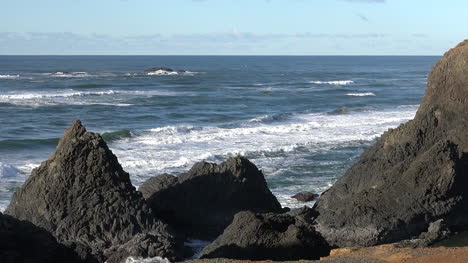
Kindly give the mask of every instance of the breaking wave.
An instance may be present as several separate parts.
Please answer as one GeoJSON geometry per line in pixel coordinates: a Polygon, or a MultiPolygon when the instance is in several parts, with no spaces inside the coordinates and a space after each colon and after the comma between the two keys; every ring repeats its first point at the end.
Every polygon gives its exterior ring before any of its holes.
{"type": "Polygon", "coordinates": [[[333,85],[342,86],[354,84],[354,81],[350,80],[339,80],[335,81],[311,81],[308,83],[315,84],[320,84],[333,85]]]}

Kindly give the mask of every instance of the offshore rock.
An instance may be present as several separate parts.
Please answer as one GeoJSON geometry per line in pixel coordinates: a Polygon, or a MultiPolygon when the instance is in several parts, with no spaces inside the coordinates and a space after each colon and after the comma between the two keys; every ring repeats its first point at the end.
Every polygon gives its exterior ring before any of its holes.
{"type": "Polygon", "coordinates": [[[311,223],[308,219],[311,212],[311,208],[304,208],[298,211],[294,210],[288,213],[280,214],[266,213],[268,214],[262,214],[246,211],[236,214],[232,223],[226,229],[224,233],[202,251],[201,258],[224,258],[248,260],[274,260],[279,261],[283,260],[320,259],[320,257],[328,256],[330,252],[330,247],[320,234],[312,227],[311,223]]]}
{"type": "Polygon", "coordinates": [[[302,193],[298,193],[290,197],[302,202],[309,202],[314,200],[318,198],[319,196],[320,195],[309,192],[300,192],[302,193]]]}
{"type": "Polygon", "coordinates": [[[74,250],[63,245],[57,242],[55,238],[48,232],[42,228],[38,227],[27,221],[22,221],[7,215],[0,214],[0,262],[5,263],[27,262],[46,263],[60,263],[64,262],[79,263],[94,263],[97,261],[85,254],[82,259],[74,250]]]}
{"type": "Polygon", "coordinates": [[[174,70],[170,68],[164,67],[154,67],[156,68],[152,68],[146,69],[145,68],[144,73],[153,73],[157,72],[166,73],[184,73],[188,71],[182,70],[174,70]]]}
{"type": "Polygon", "coordinates": [[[76,121],[65,132],[63,138],[59,141],[56,151],[44,162],[37,168],[33,170],[31,175],[20,189],[14,193],[12,200],[5,213],[22,220],[27,220],[50,231],[60,242],[72,241],[90,246],[95,254],[101,255],[108,249],[114,246],[120,246],[126,243],[139,233],[147,233],[155,236],[152,240],[155,248],[154,255],[165,257],[172,259],[178,259],[182,248],[182,240],[178,240],[171,232],[167,226],[156,218],[146,204],[140,193],[135,190],[130,181],[129,176],[121,167],[116,157],[110,150],[100,135],[86,131],[80,121],[76,121]]]}
{"type": "Polygon", "coordinates": [[[448,228],[456,231],[468,229],[468,142],[468,42],[466,40],[447,52],[434,67],[429,77],[426,93],[414,119],[384,133],[374,146],[365,151],[355,165],[327,191],[321,196],[314,208],[319,215],[316,220],[316,227],[331,245],[340,247],[351,246],[368,246],[399,241],[416,237],[428,229],[431,223],[442,219],[448,228]]]}
{"type": "Polygon", "coordinates": [[[172,225],[177,229],[191,236],[201,238],[216,238],[231,223],[235,214],[241,211],[248,210],[256,212],[282,212],[281,206],[275,197],[268,188],[262,172],[250,161],[242,157],[236,157],[227,160],[219,165],[205,162],[201,162],[194,165],[189,172],[181,174],[177,177],[166,174],[149,179],[139,188],[149,205],[159,217],[172,225]]]}

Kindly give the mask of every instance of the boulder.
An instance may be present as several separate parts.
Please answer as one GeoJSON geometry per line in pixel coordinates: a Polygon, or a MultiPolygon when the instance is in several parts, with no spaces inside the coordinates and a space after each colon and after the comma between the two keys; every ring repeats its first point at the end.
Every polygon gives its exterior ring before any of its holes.
{"type": "Polygon", "coordinates": [[[191,236],[204,239],[216,238],[230,224],[235,214],[241,211],[248,210],[256,212],[278,212],[283,210],[275,197],[268,188],[262,172],[250,161],[242,157],[228,158],[228,160],[218,165],[213,163],[201,162],[194,165],[189,172],[177,176],[165,175],[154,177],[145,182],[139,189],[143,194],[151,208],[156,212],[158,216],[178,229],[191,236]]]}
{"type": "Polygon", "coordinates": [[[74,241],[91,247],[94,254],[101,255],[114,246],[121,246],[129,241],[137,235],[143,233],[152,235],[154,255],[165,257],[173,260],[179,259],[183,249],[183,240],[175,236],[166,224],[162,223],[147,206],[142,196],[131,184],[128,173],[123,170],[118,161],[99,134],[88,132],[80,121],[76,121],[65,132],[53,154],[37,168],[33,170],[31,175],[19,190],[15,192],[10,204],[5,213],[22,220],[27,220],[50,231],[60,242],[74,241]]]}
{"type": "Polygon", "coordinates": [[[274,260],[278,261],[289,260],[299,260],[303,259],[312,260],[329,255],[330,251],[330,247],[319,233],[315,231],[308,219],[312,210],[308,208],[304,208],[298,211],[293,211],[282,214],[267,213],[263,214],[246,211],[236,214],[232,223],[225,229],[224,233],[202,251],[201,258],[225,258],[247,260],[274,260]]]}
{"type": "Polygon", "coordinates": [[[443,219],[440,219],[431,223],[428,228],[426,232],[421,233],[418,238],[408,240],[404,240],[396,244],[399,247],[409,247],[413,248],[422,247],[428,247],[448,237],[452,234],[445,223],[443,219]]]}
{"type": "Polygon", "coordinates": [[[298,193],[290,197],[297,200],[301,202],[309,202],[314,200],[318,198],[319,196],[320,195],[316,194],[309,192],[300,192],[302,193],[298,193]]]}
{"type": "Polygon", "coordinates": [[[58,243],[56,239],[48,232],[44,229],[36,226],[28,221],[22,221],[7,215],[0,214],[0,262],[5,263],[27,262],[44,263],[60,263],[64,262],[79,263],[95,263],[96,260],[85,253],[82,259],[72,248],[69,248],[62,244],[58,243]]]}
{"type": "Polygon", "coordinates": [[[375,144],[364,152],[354,166],[328,190],[322,195],[313,208],[318,214],[315,225],[331,245],[340,247],[351,246],[369,246],[386,243],[390,243],[419,236],[422,232],[426,231],[431,223],[443,219],[448,228],[456,231],[468,229],[468,154],[468,137],[466,132],[468,127],[468,65],[468,41],[464,41],[444,55],[437,63],[429,76],[426,93],[414,119],[384,133],[375,144]]]}

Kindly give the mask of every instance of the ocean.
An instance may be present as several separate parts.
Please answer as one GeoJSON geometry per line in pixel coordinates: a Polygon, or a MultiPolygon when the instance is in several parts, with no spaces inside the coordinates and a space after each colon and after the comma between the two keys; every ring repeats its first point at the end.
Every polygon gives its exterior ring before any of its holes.
{"type": "Polygon", "coordinates": [[[28,177],[32,169],[48,158],[66,128],[76,119],[80,119],[89,131],[101,133],[126,171],[130,173],[133,184],[137,187],[150,177],[165,173],[177,174],[186,171],[197,161],[220,162],[231,156],[242,155],[254,162],[264,173],[269,186],[283,206],[298,207],[304,205],[291,198],[293,194],[304,191],[321,193],[331,186],[383,132],[413,118],[424,93],[428,74],[439,57],[348,56],[0,56],[0,212],[7,207],[13,193],[28,177]],[[159,71],[153,74],[143,73],[145,69],[160,66],[188,71],[183,73],[159,71]]]}

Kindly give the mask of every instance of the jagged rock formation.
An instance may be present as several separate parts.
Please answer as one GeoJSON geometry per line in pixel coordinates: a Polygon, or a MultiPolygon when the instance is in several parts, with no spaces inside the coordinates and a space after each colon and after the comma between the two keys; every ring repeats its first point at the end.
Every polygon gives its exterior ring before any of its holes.
{"type": "Polygon", "coordinates": [[[455,230],[468,229],[468,151],[468,41],[464,41],[444,55],[434,67],[429,77],[426,93],[414,120],[384,133],[375,145],[364,152],[357,163],[332,187],[321,196],[314,208],[320,214],[316,220],[317,228],[331,245],[342,247],[347,246],[367,246],[393,242],[417,236],[428,229],[430,224],[442,218],[448,227],[455,230]]]}
{"type": "Polygon", "coordinates": [[[102,138],[99,134],[87,132],[80,121],[75,121],[70,128],[65,131],[63,138],[59,141],[56,151],[44,162],[38,168],[34,169],[31,175],[20,189],[14,194],[11,202],[5,213],[20,219],[29,221],[48,230],[61,242],[71,241],[80,243],[90,246],[95,254],[101,255],[114,246],[122,246],[140,233],[148,234],[154,236],[151,240],[153,248],[148,256],[160,256],[176,259],[180,258],[180,252],[182,248],[182,240],[178,240],[171,232],[167,226],[157,219],[146,205],[140,193],[135,190],[130,181],[129,176],[121,167],[115,155],[111,152],[102,138]]]}
{"type": "Polygon", "coordinates": [[[243,157],[231,158],[219,165],[205,162],[201,162],[194,165],[189,172],[182,174],[177,177],[169,175],[163,175],[151,178],[139,188],[149,205],[158,215],[176,228],[192,236],[203,238],[213,238],[219,235],[231,222],[235,214],[241,211],[248,210],[256,212],[282,212],[281,206],[275,197],[268,188],[262,172],[252,163],[243,157]]]}
{"type": "Polygon", "coordinates": [[[235,215],[233,222],[226,229],[224,233],[202,251],[201,258],[223,258],[253,260],[285,260],[318,259],[321,257],[329,255],[330,247],[319,233],[317,233],[308,220],[310,217],[311,209],[305,208],[298,211],[292,211],[288,213],[278,214],[269,213],[265,214],[254,213],[247,211],[241,212],[235,215]]]}
{"type": "Polygon", "coordinates": [[[86,255],[82,258],[72,249],[62,244],[58,243],[54,237],[49,232],[26,221],[21,221],[10,216],[0,213],[0,262],[5,263],[27,262],[46,263],[60,263],[64,262],[77,263],[94,263],[93,258],[86,255]]]}

